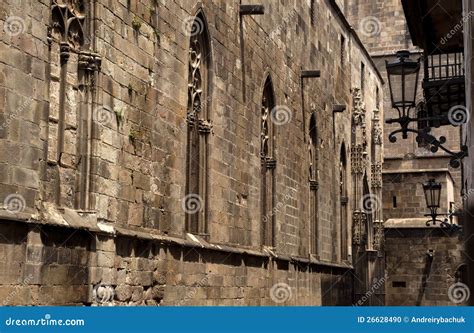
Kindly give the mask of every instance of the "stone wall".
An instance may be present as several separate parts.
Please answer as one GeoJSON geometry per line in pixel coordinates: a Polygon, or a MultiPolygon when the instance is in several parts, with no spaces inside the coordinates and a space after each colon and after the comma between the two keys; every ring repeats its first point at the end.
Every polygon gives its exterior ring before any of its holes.
{"type": "MultiPolygon", "coordinates": [[[[418,173],[385,173],[383,178],[384,182],[383,205],[386,219],[398,219],[421,218],[429,212],[426,203],[425,195],[423,189],[423,185],[428,179],[433,178],[442,185],[442,190],[440,198],[440,212],[447,212],[450,207],[450,203],[453,202],[453,180],[450,175],[443,171],[437,172],[424,172],[421,169],[418,173]],[[451,191],[446,190],[451,188],[451,191]]],[[[455,206],[454,209],[460,209],[461,205],[455,206]]]]}
{"type": "MultiPolygon", "coordinates": [[[[35,286],[53,299],[26,297],[21,304],[90,304],[114,294],[116,304],[179,304],[191,293],[189,304],[271,304],[271,287],[283,283],[292,289],[291,304],[349,304],[352,291],[352,210],[362,210],[362,178],[352,178],[351,148],[358,143],[364,150],[354,158],[369,190],[378,173],[370,165],[381,161],[381,153],[371,136],[384,111],[377,103],[376,89],[383,99],[381,76],[334,1],[317,1],[312,21],[308,2],[264,1],[265,15],[239,15],[239,1],[98,1],[86,5],[50,6],[50,1],[4,1],[0,6],[1,22],[10,29],[0,35],[0,126],[0,194],[2,225],[15,222],[54,227],[54,238],[40,237],[35,229],[27,231],[33,246],[40,246],[42,255],[31,262],[17,261],[35,268],[35,286]],[[204,102],[212,129],[208,135],[206,216],[207,236],[185,233],[186,159],[188,123],[188,78],[190,39],[189,27],[198,12],[209,37],[209,97],[204,102]],[[262,93],[267,77],[271,78],[276,108],[283,110],[286,121],[274,124],[275,161],[274,209],[269,212],[275,223],[275,245],[262,247],[261,176],[260,154],[262,93]],[[309,123],[313,114],[317,125],[317,232],[311,229],[309,170],[309,123]],[[341,160],[347,160],[347,226],[342,226],[340,179],[341,160]],[[304,78],[302,89],[301,70],[320,70],[320,78],[304,78]],[[354,130],[353,109],[358,109],[359,127],[354,130]],[[63,16],[74,18],[67,34],[63,16]],[[310,245],[316,238],[318,248],[311,252],[310,245]],[[354,98],[363,84],[361,99],[354,98]],[[335,113],[336,105],[344,107],[335,113]]],[[[3,283],[14,289],[20,286],[27,270],[3,283]]],[[[16,238],[18,250],[30,245],[29,240],[16,238]]],[[[364,232],[372,234],[370,223],[364,232]]]]}
{"type": "Polygon", "coordinates": [[[1,276],[2,284],[0,288],[3,301],[2,305],[23,305],[27,304],[44,305],[60,305],[87,304],[89,291],[89,268],[91,255],[90,234],[84,231],[54,227],[2,221],[0,225],[0,232],[1,276]]]}
{"type": "Polygon", "coordinates": [[[377,54],[393,54],[400,49],[417,50],[412,44],[402,5],[400,0],[376,0],[372,1],[358,0],[347,0],[348,4],[346,14],[349,20],[354,26],[364,44],[372,55],[377,54]]]}
{"type": "Polygon", "coordinates": [[[386,289],[386,303],[395,306],[439,306],[464,305],[456,302],[462,297],[451,290],[456,283],[467,281],[461,279],[462,263],[462,236],[458,231],[454,232],[430,228],[398,228],[392,225],[387,227],[385,248],[386,252],[386,272],[387,276],[386,289]]]}
{"type": "Polygon", "coordinates": [[[0,262],[2,269],[0,293],[4,305],[88,305],[92,304],[107,305],[267,305],[350,305],[352,298],[352,274],[345,266],[323,266],[303,262],[291,261],[287,258],[273,258],[256,253],[248,254],[229,248],[210,248],[204,249],[196,244],[169,244],[148,238],[139,238],[122,235],[114,239],[97,236],[83,230],[64,229],[60,227],[31,225],[2,221],[0,248],[2,256],[0,262]]]}

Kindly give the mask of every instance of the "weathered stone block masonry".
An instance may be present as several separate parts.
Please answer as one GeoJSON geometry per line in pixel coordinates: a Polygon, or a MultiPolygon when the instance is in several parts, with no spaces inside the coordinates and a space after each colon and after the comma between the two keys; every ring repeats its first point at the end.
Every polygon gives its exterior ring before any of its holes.
{"type": "MultiPolygon", "coordinates": [[[[4,1],[0,3],[1,25],[8,28],[0,36],[0,207],[0,295],[3,304],[54,305],[74,304],[191,305],[350,305],[366,293],[375,279],[383,277],[381,187],[383,96],[381,75],[343,14],[343,1],[260,1],[265,13],[247,12],[238,1],[139,0],[4,1]]],[[[367,303],[383,304],[383,287],[367,303]]]]}

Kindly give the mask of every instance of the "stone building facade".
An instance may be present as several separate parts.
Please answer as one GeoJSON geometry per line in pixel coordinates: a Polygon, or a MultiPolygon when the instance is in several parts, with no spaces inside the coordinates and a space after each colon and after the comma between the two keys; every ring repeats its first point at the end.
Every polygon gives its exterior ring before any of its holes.
{"type": "MultiPolygon", "coordinates": [[[[423,215],[430,213],[426,205],[422,184],[433,178],[442,185],[440,213],[446,213],[451,208],[458,210],[462,208],[462,169],[450,167],[450,156],[440,149],[436,154],[429,150],[430,145],[416,140],[416,134],[410,132],[407,139],[403,139],[399,133],[396,143],[389,142],[389,134],[400,128],[400,123],[388,124],[384,123],[383,212],[385,221],[386,239],[385,253],[386,263],[386,305],[454,305],[448,296],[449,287],[456,282],[455,276],[464,262],[461,232],[439,232],[439,225],[426,225],[428,218],[423,215]]],[[[421,57],[421,68],[417,91],[417,108],[411,111],[411,117],[423,117],[426,113],[426,98],[422,85],[425,78],[425,61],[432,61],[429,53],[424,53],[423,49],[413,44],[401,0],[372,1],[352,0],[348,2],[346,14],[371,54],[373,60],[383,77],[387,82],[386,61],[396,60],[395,53],[400,50],[410,50],[412,60],[421,57]]],[[[433,128],[431,134],[437,138],[445,135],[447,148],[453,151],[459,151],[461,143],[461,127],[448,125],[437,128],[433,128]]],[[[398,114],[391,104],[389,87],[387,83],[384,87],[384,102],[385,118],[397,118],[398,114]]],[[[412,123],[411,128],[420,130],[424,124],[412,123]]],[[[433,0],[429,5],[435,7],[441,3],[433,0]]],[[[453,222],[458,225],[462,222],[453,216],[453,222]]],[[[420,16],[413,19],[420,21],[420,16]]]]}
{"type": "Polygon", "coordinates": [[[464,252],[462,234],[457,231],[444,230],[440,228],[421,228],[415,223],[411,225],[407,223],[403,225],[386,225],[386,241],[385,246],[386,252],[387,282],[386,304],[392,306],[444,306],[457,304],[458,299],[464,305],[462,300],[463,294],[454,294],[454,298],[451,290],[455,290],[457,283],[461,283],[464,279],[461,275],[464,252]]]}
{"type": "Polygon", "coordinates": [[[1,3],[0,116],[0,253],[0,298],[7,304],[46,305],[82,304],[157,305],[349,305],[364,297],[364,303],[383,303],[383,291],[372,297],[365,297],[374,279],[383,274],[381,188],[383,95],[381,74],[345,18],[337,1],[325,0],[299,2],[260,0],[264,8],[244,6],[237,1],[94,0],[7,1],[1,3]]]}

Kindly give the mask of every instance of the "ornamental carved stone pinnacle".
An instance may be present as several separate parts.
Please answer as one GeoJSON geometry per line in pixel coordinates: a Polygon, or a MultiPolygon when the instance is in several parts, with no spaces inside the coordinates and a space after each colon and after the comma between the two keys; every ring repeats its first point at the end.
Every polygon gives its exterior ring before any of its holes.
{"type": "Polygon", "coordinates": [[[380,162],[376,162],[371,165],[371,187],[375,189],[379,189],[382,188],[382,163],[380,162]]]}
{"type": "Polygon", "coordinates": [[[372,120],[373,124],[373,143],[377,145],[382,145],[383,130],[382,129],[380,122],[379,110],[375,109],[373,112],[374,116],[372,120]]]}
{"type": "Polygon", "coordinates": [[[361,90],[358,88],[353,88],[352,92],[353,104],[353,124],[356,126],[365,126],[366,120],[366,113],[365,104],[363,101],[361,90]]]}
{"type": "Polygon", "coordinates": [[[366,238],[366,233],[367,215],[366,213],[362,211],[357,210],[353,212],[353,244],[356,245],[360,245],[364,243],[366,238]]]}
{"type": "Polygon", "coordinates": [[[375,220],[377,221],[374,221],[374,237],[373,246],[375,250],[380,251],[383,249],[384,239],[384,225],[383,221],[379,220],[375,220]]]}
{"type": "Polygon", "coordinates": [[[352,173],[357,174],[363,174],[366,168],[366,161],[367,153],[365,150],[364,145],[360,144],[356,145],[351,146],[351,159],[352,173]]]}

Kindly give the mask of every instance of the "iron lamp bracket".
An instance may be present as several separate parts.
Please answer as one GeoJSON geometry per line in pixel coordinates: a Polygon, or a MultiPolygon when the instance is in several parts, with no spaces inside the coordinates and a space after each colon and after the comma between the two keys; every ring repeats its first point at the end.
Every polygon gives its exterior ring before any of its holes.
{"type": "Polygon", "coordinates": [[[431,131],[431,127],[427,127],[421,130],[417,130],[408,127],[411,122],[428,121],[432,121],[437,119],[433,117],[429,118],[414,118],[406,116],[395,119],[387,119],[386,124],[400,123],[401,128],[394,131],[389,134],[389,141],[393,143],[397,141],[396,134],[402,133],[402,138],[407,139],[410,132],[416,134],[416,142],[424,142],[430,145],[430,151],[435,154],[440,149],[446,152],[451,157],[450,166],[454,168],[459,168],[461,164],[462,159],[468,156],[468,147],[464,145],[460,146],[460,151],[454,152],[444,146],[446,142],[446,137],[442,136],[438,139],[430,133],[431,131]]]}

